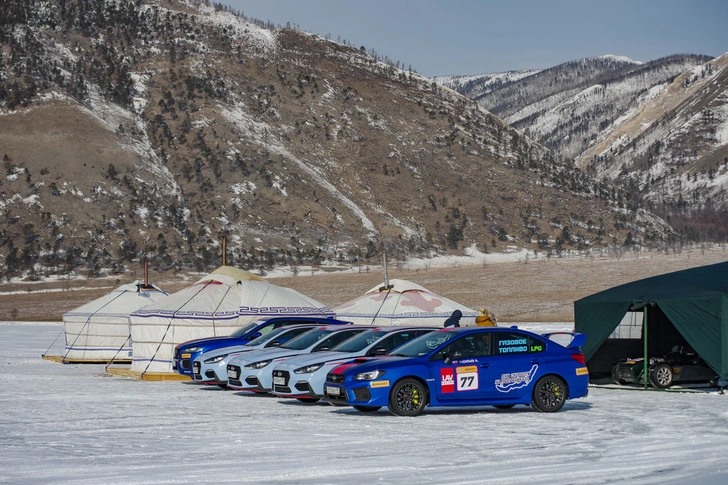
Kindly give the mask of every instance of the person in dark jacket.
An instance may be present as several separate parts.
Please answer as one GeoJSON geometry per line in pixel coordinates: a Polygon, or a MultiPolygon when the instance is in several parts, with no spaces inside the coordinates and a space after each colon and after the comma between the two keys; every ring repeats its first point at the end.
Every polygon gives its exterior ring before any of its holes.
{"type": "Polygon", "coordinates": [[[455,310],[448,319],[444,322],[444,326],[445,328],[450,327],[460,327],[460,320],[462,316],[462,312],[459,310],[455,310]]]}

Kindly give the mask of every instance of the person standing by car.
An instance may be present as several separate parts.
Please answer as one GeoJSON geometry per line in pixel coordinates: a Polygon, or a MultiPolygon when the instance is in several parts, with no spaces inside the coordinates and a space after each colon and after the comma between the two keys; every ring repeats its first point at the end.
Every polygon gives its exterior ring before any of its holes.
{"type": "Polygon", "coordinates": [[[454,310],[450,317],[444,322],[444,326],[445,328],[452,327],[460,327],[460,320],[462,316],[462,312],[459,310],[454,310]]]}
{"type": "Polygon", "coordinates": [[[493,327],[497,326],[496,319],[495,315],[488,311],[487,307],[483,307],[478,310],[478,314],[476,317],[475,322],[477,326],[488,326],[493,327]]]}

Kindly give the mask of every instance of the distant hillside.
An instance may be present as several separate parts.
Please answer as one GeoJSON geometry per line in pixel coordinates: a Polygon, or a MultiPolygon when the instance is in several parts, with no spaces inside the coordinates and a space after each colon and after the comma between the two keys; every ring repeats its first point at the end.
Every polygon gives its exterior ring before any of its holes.
{"type": "Polygon", "coordinates": [[[512,246],[555,252],[567,249],[661,243],[673,238],[670,226],[630,203],[627,193],[608,183],[597,182],[463,96],[422,77],[371,57],[364,51],[291,29],[275,29],[227,11],[227,7],[191,1],[164,0],[100,2],[93,0],[46,1],[0,3],[0,147],[4,173],[0,187],[0,276],[81,270],[91,275],[124,269],[148,258],[156,270],[183,268],[211,269],[220,264],[220,237],[228,236],[230,263],[245,268],[267,268],[274,264],[317,264],[326,259],[349,261],[376,258],[383,247],[395,256],[458,252],[474,246],[483,251],[506,251],[512,246]]]}
{"type": "Polygon", "coordinates": [[[682,73],[670,84],[662,87],[650,101],[643,104],[579,156],[576,162],[579,166],[612,180],[618,180],[648,202],[650,209],[671,219],[676,226],[712,239],[724,239],[728,237],[728,103],[728,53],[720,57],[682,73]]]}
{"type": "Polygon", "coordinates": [[[607,56],[570,62],[546,70],[490,75],[438,78],[438,82],[458,90],[563,157],[576,159],[577,165],[598,179],[619,185],[630,194],[631,205],[646,208],[667,219],[684,238],[697,241],[725,241],[728,236],[727,179],[723,176],[728,155],[726,145],[726,87],[724,70],[725,56],[715,60],[706,56],[676,55],[641,64],[623,57],[607,56]]]}
{"type": "Polygon", "coordinates": [[[624,57],[610,56],[577,60],[539,71],[523,71],[525,76],[508,76],[494,85],[493,79],[503,79],[501,75],[467,76],[467,83],[461,84],[455,80],[444,83],[472,99],[491,112],[564,157],[576,158],[601,134],[610,130],[621,117],[645,103],[678,75],[711,59],[705,56],[677,55],[645,63],[637,62],[624,57]]]}

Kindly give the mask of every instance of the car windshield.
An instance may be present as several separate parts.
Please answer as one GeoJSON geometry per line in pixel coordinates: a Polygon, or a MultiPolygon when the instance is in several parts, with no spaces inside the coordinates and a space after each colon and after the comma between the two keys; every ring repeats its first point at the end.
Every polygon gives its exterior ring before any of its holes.
{"type": "Polygon", "coordinates": [[[248,346],[256,346],[264,343],[272,339],[277,336],[286,331],[290,331],[292,329],[289,327],[284,327],[280,327],[271,331],[270,332],[255,339],[246,344],[248,346]]]}
{"type": "Polygon", "coordinates": [[[251,330],[258,326],[261,322],[253,322],[237,330],[230,335],[232,337],[242,337],[246,334],[251,330]]]}
{"type": "Polygon", "coordinates": [[[291,340],[280,347],[295,350],[302,350],[307,348],[314,344],[332,332],[332,330],[326,329],[313,329],[291,340]]]}
{"type": "Polygon", "coordinates": [[[331,348],[332,351],[347,352],[356,352],[361,351],[381,338],[387,332],[383,331],[379,331],[369,330],[352,337],[331,348]]]}
{"type": "Polygon", "coordinates": [[[440,345],[453,339],[458,334],[455,332],[448,332],[434,331],[421,336],[405,344],[398,348],[391,355],[410,357],[422,356],[430,352],[440,346],[440,345]]]}

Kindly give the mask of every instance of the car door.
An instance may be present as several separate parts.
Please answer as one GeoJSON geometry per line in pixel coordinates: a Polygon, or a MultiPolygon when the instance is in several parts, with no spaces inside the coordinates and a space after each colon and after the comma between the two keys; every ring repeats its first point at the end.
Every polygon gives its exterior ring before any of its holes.
{"type": "Polygon", "coordinates": [[[494,394],[493,385],[493,367],[491,361],[491,352],[493,332],[477,332],[462,336],[454,340],[436,353],[430,358],[431,376],[435,383],[435,391],[437,399],[442,402],[452,402],[456,401],[477,403],[477,401],[492,398],[494,394]]]}
{"type": "Polygon", "coordinates": [[[546,362],[546,346],[544,342],[516,330],[497,331],[493,349],[492,364],[494,383],[494,397],[507,400],[518,399],[530,396],[536,378],[544,373],[546,362]]]}

